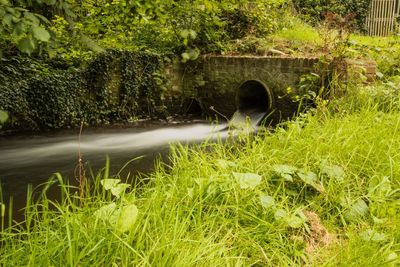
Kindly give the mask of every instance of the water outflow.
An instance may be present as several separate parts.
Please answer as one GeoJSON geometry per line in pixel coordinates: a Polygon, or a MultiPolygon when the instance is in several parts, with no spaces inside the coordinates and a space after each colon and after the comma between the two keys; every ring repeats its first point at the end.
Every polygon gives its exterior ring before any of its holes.
{"type": "Polygon", "coordinates": [[[242,129],[246,129],[250,128],[250,130],[256,130],[262,121],[265,117],[267,113],[267,112],[257,108],[255,109],[241,110],[237,110],[234,114],[229,122],[229,126],[235,128],[242,129]]]}
{"type": "MultiPolygon", "coordinates": [[[[189,125],[172,127],[160,126],[150,129],[109,129],[97,131],[89,130],[85,131],[81,137],[80,149],[84,161],[89,163],[94,172],[105,166],[107,154],[110,159],[111,174],[116,173],[130,160],[137,157],[142,157],[137,160],[133,161],[125,168],[120,178],[126,178],[126,174],[146,173],[154,169],[154,160],[159,156],[167,156],[169,149],[169,144],[177,142],[184,143],[197,143],[207,139],[211,140],[226,137],[228,133],[225,129],[227,125],[219,125],[215,126],[203,123],[198,123],[189,125]]],[[[78,157],[78,135],[76,131],[54,136],[19,137],[11,137],[7,139],[0,139],[0,178],[2,186],[3,198],[6,203],[11,194],[14,198],[14,208],[19,209],[24,207],[27,185],[31,183],[34,187],[47,181],[54,172],[59,172],[71,182],[76,184],[75,173],[78,157]]]]}
{"type": "MultiPolygon", "coordinates": [[[[213,139],[219,137],[223,138],[228,133],[219,131],[227,126],[223,125],[213,126],[207,124],[200,123],[188,126],[182,126],[154,129],[150,130],[136,129],[128,129],[108,130],[98,133],[94,132],[88,133],[84,133],[81,138],[80,149],[84,159],[91,161],[101,158],[104,159],[108,154],[112,160],[119,161],[121,157],[129,159],[133,156],[145,155],[148,150],[159,150],[168,147],[169,144],[176,142],[194,142],[203,140],[208,138],[213,139]]],[[[40,176],[47,175],[42,171],[50,168],[52,172],[65,170],[64,165],[68,163],[76,164],[78,152],[78,137],[76,133],[71,134],[49,137],[41,137],[6,140],[1,140],[0,147],[0,178],[4,180],[15,173],[18,177],[14,179],[20,179],[22,175],[27,177],[32,176],[32,168],[39,165],[42,172],[40,176]]]]}

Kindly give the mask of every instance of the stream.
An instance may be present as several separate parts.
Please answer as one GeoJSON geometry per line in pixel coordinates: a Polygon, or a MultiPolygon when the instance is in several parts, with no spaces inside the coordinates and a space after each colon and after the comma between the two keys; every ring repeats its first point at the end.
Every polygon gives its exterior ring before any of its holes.
{"type": "MultiPolygon", "coordinates": [[[[23,214],[22,210],[26,203],[26,199],[28,184],[31,184],[34,188],[46,182],[55,172],[59,173],[72,184],[76,184],[76,170],[78,163],[79,150],[86,165],[95,173],[105,166],[108,157],[109,159],[111,176],[116,173],[129,161],[121,176],[122,180],[128,175],[132,177],[141,173],[149,173],[154,167],[155,160],[159,157],[164,161],[168,161],[168,153],[170,145],[176,143],[190,144],[199,143],[205,140],[225,139],[230,133],[227,126],[238,125],[242,127],[247,119],[245,115],[236,113],[229,123],[214,125],[204,121],[200,121],[179,125],[168,125],[146,124],[136,128],[102,129],[84,129],[79,142],[79,130],[71,130],[45,135],[0,137],[0,179],[2,196],[1,200],[7,207],[11,196],[13,200],[13,219],[19,221],[23,219],[23,214]]],[[[255,127],[262,119],[262,115],[252,112],[248,115],[254,119],[250,122],[255,127]]],[[[51,198],[56,198],[57,192],[49,192],[51,198]]]]}
{"type": "Polygon", "coordinates": [[[84,162],[95,173],[104,167],[108,157],[110,164],[110,175],[116,174],[128,161],[130,161],[121,175],[122,179],[129,175],[131,177],[140,173],[147,173],[154,169],[155,158],[161,157],[167,160],[170,145],[178,142],[183,144],[198,143],[206,139],[224,138],[229,133],[226,129],[226,124],[217,125],[213,126],[205,122],[197,122],[189,124],[172,126],[147,125],[136,128],[116,129],[90,129],[84,130],[79,143],[79,130],[69,131],[48,135],[1,137],[0,142],[0,178],[2,193],[2,202],[8,205],[11,196],[13,200],[13,217],[18,220],[21,216],[21,209],[25,206],[28,183],[34,188],[46,182],[51,177],[53,173],[58,172],[72,184],[76,184],[76,169],[78,161],[79,148],[84,162]]]}

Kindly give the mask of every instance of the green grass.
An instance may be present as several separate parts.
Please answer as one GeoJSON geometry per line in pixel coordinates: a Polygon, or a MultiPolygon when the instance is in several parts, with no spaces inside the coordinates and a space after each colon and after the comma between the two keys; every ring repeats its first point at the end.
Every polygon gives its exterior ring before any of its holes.
{"type": "Polygon", "coordinates": [[[316,45],[322,45],[322,39],[317,29],[299,20],[296,20],[295,23],[287,28],[285,28],[274,34],[270,37],[274,40],[279,40],[294,41],[316,45]]]}
{"type": "Polygon", "coordinates": [[[320,106],[318,110],[281,125],[272,132],[267,131],[256,136],[244,135],[228,142],[206,143],[192,148],[177,146],[172,148],[170,167],[159,163],[155,172],[149,175],[144,183],[117,198],[100,185],[100,179],[110,179],[107,167],[95,177],[91,192],[82,199],[57,177],[52,186],[62,186],[63,200],[57,204],[43,196],[37,204],[28,203],[26,210],[27,229],[19,226],[1,231],[0,264],[6,266],[246,266],[300,266],[394,266],[400,262],[397,256],[400,252],[400,115],[399,89],[398,85],[388,93],[381,93],[387,86],[353,89],[345,97],[320,106]],[[118,215],[128,207],[131,212],[137,207],[138,213],[127,213],[123,216],[118,215]],[[98,209],[109,210],[101,215],[98,209]]]}

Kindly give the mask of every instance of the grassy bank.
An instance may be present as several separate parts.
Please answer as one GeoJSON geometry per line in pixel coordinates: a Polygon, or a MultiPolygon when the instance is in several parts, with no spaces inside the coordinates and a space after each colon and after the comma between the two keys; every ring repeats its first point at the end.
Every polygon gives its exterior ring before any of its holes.
{"type": "Polygon", "coordinates": [[[262,133],[256,136],[243,136],[234,142],[205,144],[194,148],[180,147],[172,148],[172,166],[159,165],[156,171],[147,178],[145,184],[124,193],[127,185],[111,180],[106,167],[97,177],[94,190],[83,198],[71,193],[67,185],[62,185],[63,201],[55,203],[43,196],[39,204],[28,203],[26,209],[27,227],[1,231],[0,263],[5,266],[178,266],[265,266],[305,265],[348,266],[389,266],[399,264],[400,242],[400,116],[399,86],[385,84],[380,87],[353,88],[345,98],[321,104],[318,110],[282,125],[271,132],[262,133]]]}

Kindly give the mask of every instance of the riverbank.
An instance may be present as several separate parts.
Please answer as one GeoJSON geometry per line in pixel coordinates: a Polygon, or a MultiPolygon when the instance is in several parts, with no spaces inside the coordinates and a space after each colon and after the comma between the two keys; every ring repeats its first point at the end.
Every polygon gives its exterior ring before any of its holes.
{"type": "Polygon", "coordinates": [[[400,110],[399,85],[382,84],[368,87],[351,87],[344,98],[319,103],[318,109],[277,127],[273,133],[267,132],[252,136],[244,135],[235,142],[208,144],[190,148],[180,146],[173,148],[170,165],[159,164],[154,172],[143,179],[144,183],[123,193],[128,186],[110,178],[107,167],[99,173],[90,193],[84,192],[85,196],[69,193],[68,185],[62,185],[63,201],[55,204],[44,196],[38,204],[28,203],[26,210],[26,228],[18,227],[2,231],[0,261],[4,265],[94,265],[205,266],[234,265],[328,265],[395,265],[399,263],[400,239],[399,200],[400,184],[400,110]]]}

